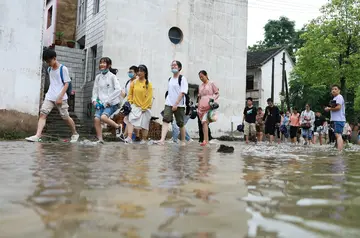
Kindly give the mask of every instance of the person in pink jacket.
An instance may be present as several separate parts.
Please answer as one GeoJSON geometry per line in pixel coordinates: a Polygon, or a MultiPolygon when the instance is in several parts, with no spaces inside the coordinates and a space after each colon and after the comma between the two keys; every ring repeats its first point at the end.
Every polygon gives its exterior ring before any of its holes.
{"type": "Polygon", "coordinates": [[[199,87],[199,93],[198,114],[202,124],[203,128],[204,137],[204,141],[199,145],[203,146],[207,145],[209,141],[208,128],[209,123],[210,123],[217,120],[216,115],[212,109],[211,107],[211,103],[212,101],[216,102],[219,97],[219,90],[217,86],[211,81],[209,80],[207,72],[203,70],[199,72],[199,77],[202,82],[202,83],[199,87]]]}

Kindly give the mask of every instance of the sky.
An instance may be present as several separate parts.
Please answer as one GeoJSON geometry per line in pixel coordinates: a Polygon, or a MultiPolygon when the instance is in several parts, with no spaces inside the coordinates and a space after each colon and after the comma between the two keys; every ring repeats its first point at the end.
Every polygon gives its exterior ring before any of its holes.
{"type": "Polygon", "coordinates": [[[295,29],[301,29],[303,25],[320,15],[319,8],[329,1],[327,0],[248,0],[248,33],[247,44],[251,45],[255,44],[258,40],[263,40],[264,36],[264,30],[263,28],[270,18],[272,20],[277,20],[281,16],[285,16],[296,23],[295,29]]]}

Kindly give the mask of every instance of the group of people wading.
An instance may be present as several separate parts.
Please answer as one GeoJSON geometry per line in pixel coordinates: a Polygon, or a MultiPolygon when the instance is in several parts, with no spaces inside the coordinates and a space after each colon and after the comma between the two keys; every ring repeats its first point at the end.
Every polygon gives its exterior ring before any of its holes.
{"type": "Polygon", "coordinates": [[[276,134],[278,138],[278,143],[285,141],[290,137],[291,144],[300,143],[301,136],[304,141],[304,145],[315,144],[318,137],[321,146],[323,140],[329,135],[330,143],[333,139],[338,149],[342,151],[344,142],[348,140],[348,136],[352,134],[350,127],[346,122],[344,97],[340,94],[340,87],[337,85],[333,85],[331,91],[333,97],[328,106],[324,108],[324,112],[330,112],[330,119],[328,122],[319,110],[316,113],[312,111],[309,104],[305,104],[305,109],[301,113],[295,108],[285,113],[279,110],[270,97],[267,101],[267,106],[264,113],[262,107],[256,108],[253,105],[253,100],[251,97],[247,98],[247,105],[244,110],[243,115],[243,123],[239,128],[240,131],[244,131],[245,138],[247,144],[251,140],[256,142],[263,141],[263,133],[267,136],[270,143],[274,142],[276,134]]]}
{"type": "MultiPolygon", "coordinates": [[[[104,57],[100,59],[99,66],[100,73],[96,77],[94,83],[91,100],[95,109],[94,122],[96,133],[97,143],[103,143],[102,124],[103,123],[115,128],[116,136],[120,138],[123,137],[125,143],[133,143],[133,130],[140,131],[142,136],[140,143],[146,143],[150,122],[152,115],[151,110],[153,102],[153,86],[149,79],[149,75],[147,67],[142,64],[138,66],[130,66],[128,73],[129,79],[126,83],[123,90],[116,75],[118,70],[112,68],[112,60],[108,57],[104,57]],[[111,118],[118,113],[123,113],[124,117],[125,129],[122,123],[118,124],[111,118]]],[[[168,89],[165,95],[165,106],[162,113],[163,119],[161,139],[155,143],[160,145],[164,145],[170,122],[172,123],[173,139],[176,140],[180,130],[180,137],[181,145],[185,145],[187,141],[191,140],[186,131],[185,127],[188,120],[198,118],[200,135],[201,141],[200,146],[206,146],[209,142],[209,124],[217,120],[217,115],[216,111],[219,106],[217,102],[219,95],[219,89],[208,77],[207,72],[203,70],[199,72],[198,76],[202,83],[199,87],[197,108],[194,106],[189,97],[188,82],[185,76],[181,74],[182,66],[181,62],[174,60],[170,65],[172,76],[167,81],[168,89]]],[[[41,135],[46,122],[47,117],[54,107],[57,107],[61,116],[67,123],[71,129],[72,133],[70,142],[76,142],[79,138],[74,122],[69,115],[67,102],[68,96],[71,92],[71,81],[67,67],[59,63],[56,58],[56,52],[51,49],[46,49],[43,54],[43,59],[49,66],[48,72],[50,80],[50,86],[40,110],[40,115],[37,132],[34,136],[28,137],[25,140],[33,142],[41,141],[41,135]]]]}

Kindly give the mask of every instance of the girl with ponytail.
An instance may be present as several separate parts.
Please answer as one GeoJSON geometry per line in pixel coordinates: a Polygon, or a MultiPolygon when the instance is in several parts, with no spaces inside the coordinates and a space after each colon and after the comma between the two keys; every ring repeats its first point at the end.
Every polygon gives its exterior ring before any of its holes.
{"type": "Polygon", "coordinates": [[[131,105],[131,111],[129,115],[129,123],[127,124],[128,130],[128,136],[125,140],[125,143],[132,143],[132,138],[131,138],[134,128],[142,130],[142,139],[141,144],[146,142],[148,133],[151,116],[151,110],[153,95],[153,89],[151,84],[148,79],[148,68],[144,65],[139,65],[138,70],[138,78],[131,82],[128,98],[128,100],[131,105]]]}

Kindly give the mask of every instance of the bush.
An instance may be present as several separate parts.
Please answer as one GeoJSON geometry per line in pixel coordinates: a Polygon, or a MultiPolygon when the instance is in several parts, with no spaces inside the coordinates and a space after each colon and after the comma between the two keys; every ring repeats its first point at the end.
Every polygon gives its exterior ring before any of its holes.
{"type": "Polygon", "coordinates": [[[36,132],[37,126],[38,117],[25,113],[20,112],[13,110],[6,110],[2,109],[0,112],[0,139],[11,140],[18,139],[22,139],[28,136],[32,135],[36,132]]]}

